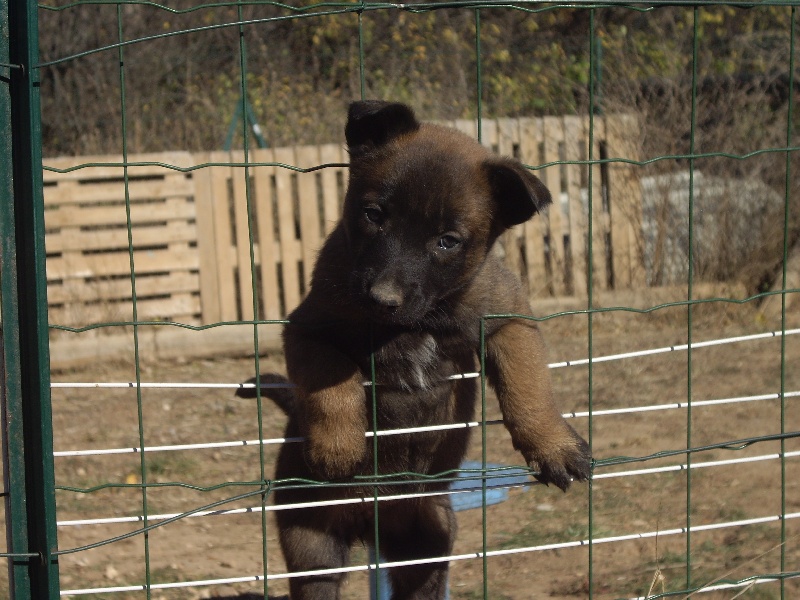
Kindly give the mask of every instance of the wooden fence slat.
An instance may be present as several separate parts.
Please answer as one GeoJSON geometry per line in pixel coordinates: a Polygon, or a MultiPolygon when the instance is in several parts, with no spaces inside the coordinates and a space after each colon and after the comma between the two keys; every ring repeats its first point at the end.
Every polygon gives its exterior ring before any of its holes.
{"type": "MultiPolygon", "coordinates": [[[[298,226],[295,213],[295,199],[296,188],[294,184],[295,172],[282,167],[277,167],[275,173],[280,239],[280,259],[285,306],[287,313],[295,308],[299,303],[301,298],[300,289],[299,270],[298,266],[301,259],[301,250],[296,233],[298,226]]],[[[293,165],[295,160],[294,148],[275,149],[275,161],[282,164],[293,165]]]]}
{"type": "Polygon", "coordinates": [[[452,127],[474,139],[477,139],[477,120],[460,119],[455,121],[447,125],[452,127]]]}
{"type": "MultiPolygon", "coordinates": [[[[92,281],[85,281],[70,291],[62,285],[53,284],[48,287],[48,303],[53,304],[58,304],[74,302],[112,301],[131,297],[131,284],[130,279],[100,279],[92,281]]],[[[194,293],[199,289],[199,274],[187,271],[171,273],[167,275],[149,275],[139,274],[136,281],[137,295],[144,297],[156,295],[162,295],[167,291],[194,293]]]]}
{"type": "MultiPolygon", "coordinates": [[[[282,308],[281,293],[277,271],[279,252],[277,248],[276,225],[273,212],[273,183],[275,167],[269,166],[259,166],[252,169],[254,181],[256,210],[259,242],[257,259],[260,264],[261,284],[259,290],[264,312],[264,319],[281,319],[284,315],[282,308]]],[[[269,163],[274,162],[274,152],[268,148],[254,151],[253,160],[260,163],[269,163]]]]}
{"type": "Polygon", "coordinates": [[[237,292],[234,279],[235,265],[234,239],[232,235],[231,212],[231,187],[232,168],[228,165],[231,160],[230,154],[226,152],[213,152],[208,157],[210,163],[222,163],[223,166],[209,167],[211,205],[215,233],[213,242],[217,263],[218,291],[220,320],[225,321],[237,320],[239,314],[237,300],[237,292]]]}
{"type": "MultiPolygon", "coordinates": [[[[340,216],[343,197],[340,198],[339,181],[346,185],[348,172],[347,168],[337,167],[329,167],[321,171],[321,181],[323,197],[323,223],[325,228],[323,235],[327,236],[333,229],[340,216]]],[[[347,158],[340,145],[332,144],[327,144],[320,147],[320,163],[326,164],[347,162],[347,158]]],[[[344,188],[340,192],[344,194],[344,188]]]]}
{"type": "MultiPolygon", "coordinates": [[[[593,218],[592,229],[593,261],[591,268],[591,275],[596,289],[607,289],[608,276],[606,238],[609,224],[608,215],[604,208],[602,175],[600,165],[592,165],[592,187],[589,198],[593,218]]],[[[592,158],[597,161],[600,157],[600,141],[604,139],[605,133],[604,120],[596,117],[593,121],[594,127],[592,158]]],[[[585,137],[588,148],[590,119],[584,116],[585,137]]]]}
{"type": "MultiPolygon", "coordinates": [[[[552,165],[543,170],[544,183],[551,193],[553,198],[553,203],[548,213],[550,262],[552,273],[552,287],[555,295],[566,295],[567,291],[565,283],[565,265],[563,245],[564,233],[563,223],[562,192],[561,179],[561,167],[557,165],[552,165]]],[[[557,117],[543,117],[543,134],[544,164],[555,163],[560,159],[559,150],[559,143],[563,141],[563,131],[562,120],[557,117]]]]}
{"type": "MultiPolygon", "coordinates": [[[[584,235],[586,227],[586,212],[581,196],[582,178],[581,174],[584,167],[577,165],[566,165],[567,200],[568,204],[567,211],[569,230],[572,293],[579,297],[587,297],[586,245],[584,235]]],[[[581,152],[584,145],[584,134],[582,121],[579,117],[565,116],[564,121],[564,131],[565,157],[567,161],[580,161],[587,157],[581,152]]]]}
{"type": "MultiPolygon", "coordinates": [[[[130,321],[132,317],[132,303],[129,299],[112,303],[105,302],[100,308],[91,304],[83,305],[73,305],[66,307],[53,307],[49,309],[49,316],[52,324],[74,326],[81,326],[93,323],[102,323],[124,321],[130,321]]],[[[200,310],[200,301],[198,296],[189,296],[179,299],[149,299],[137,300],[137,312],[139,320],[143,321],[167,318],[189,324],[197,323],[200,310]]]]}
{"type": "MultiPolygon", "coordinates": [[[[128,245],[128,237],[127,228],[121,226],[114,229],[84,231],[78,228],[70,228],[70,232],[65,228],[45,234],[48,254],[76,250],[88,251],[99,250],[127,249],[128,245]]],[[[163,226],[143,226],[134,228],[134,247],[160,245],[171,242],[195,242],[198,236],[197,228],[185,222],[170,222],[163,226]]]]}
{"type": "MultiPolygon", "coordinates": [[[[61,206],[55,209],[45,210],[45,223],[46,229],[51,230],[66,227],[81,227],[115,225],[124,225],[126,221],[126,209],[124,203],[111,207],[90,207],[74,209],[61,206]]],[[[193,205],[181,199],[171,199],[163,202],[141,204],[135,203],[131,205],[131,224],[135,225],[175,220],[186,220],[193,219],[195,215],[195,210],[193,205]]]]}
{"type": "MultiPolygon", "coordinates": [[[[251,259],[250,236],[252,226],[251,221],[250,208],[248,204],[249,184],[247,180],[250,175],[249,168],[237,166],[231,168],[233,199],[233,221],[234,219],[236,270],[238,277],[239,310],[242,319],[251,321],[255,317],[253,307],[253,282],[252,271],[253,267],[251,259]]],[[[231,157],[231,163],[245,163],[245,157],[243,152],[232,152],[231,157]]]]}
{"type": "MultiPolygon", "coordinates": [[[[106,182],[80,183],[80,192],[76,194],[74,188],[65,187],[66,180],[57,185],[44,188],[45,206],[69,204],[73,202],[87,203],[96,202],[119,202],[125,198],[125,186],[123,181],[106,182]]],[[[134,179],[128,183],[128,194],[131,202],[160,198],[179,196],[191,196],[194,191],[194,183],[180,172],[175,175],[166,175],[163,179],[139,181],[134,179]]]]}
{"type": "MultiPolygon", "coordinates": [[[[317,186],[317,172],[297,173],[300,230],[301,235],[303,274],[304,279],[303,290],[309,289],[313,265],[322,243],[322,232],[320,228],[321,214],[319,190],[317,186]]],[[[296,165],[302,168],[309,168],[320,164],[319,148],[315,146],[302,146],[295,149],[296,165]]]]}
{"type": "MultiPolygon", "coordinates": [[[[524,224],[524,228],[526,268],[525,278],[527,285],[529,297],[544,295],[547,289],[547,274],[545,264],[544,238],[546,230],[545,215],[540,214],[524,224]]],[[[540,163],[539,146],[541,131],[541,122],[536,119],[520,119],[520,160],[527,165],[535,166],[540,163]]],[[[534,175],[541,178],[541,171],[535,171],[534,175]]]]}
{"type": "Polygon", "coordinates": [[[496,119],[498,132],[497,133],[497,144],[498,152],[501,156],[514,157],[515,149],[519,149],[520,133],[520,126],[519,119],[503,118],[496,119]]]}
{"type": "Polygon", "coordinates": [[[193,321],[186,318],[196,316],[200,314],[200,298],[196,295],[182,295],[180,296],[174,296],[168,299],[143,299],[137,301],[137,311],[142,319],[164,318],[177,319],[188,322],[190,325],[193,321]]]}
{"type": "MultiPolygon", "coordinates": [[[[128,274],[130,270],[129,256],[127,252],[120,252],[85,255],[76,255],[66,259],[62,257],[52,257],[47,264],[47,280],[95,277],[102,277],[128,274]]],[[[189,249],[178,251],[172,251],[168,250],[156,250],[134,251],[134,257],[136,273],[154,273],[175,270],[196,270],[199,266],[197,254],[193,249],[189,249]]]]}
{"type": "MultiPolygon", "coordinates": [[[[213,208],[213,195],[212,168],[206,167],[193,171],[193,181],[195,188],[196,231],[199,272],[199,286],[202,314],[207,323],[213,323],[218,322],[222,319],[219,294],[220,285],[219,274],[219,263],[216,259],[216,232],[213,208]]],[[[199,164],[211,163],[211,153],[195,155],[199,164]]]]}
{"type": "Polygon", "coordinates": [[[483,118],[485,119],[481,119],[481,143],[485,146],[495,151],[496,151],[498,144],[498,125],[495,119],[483,118]]]}

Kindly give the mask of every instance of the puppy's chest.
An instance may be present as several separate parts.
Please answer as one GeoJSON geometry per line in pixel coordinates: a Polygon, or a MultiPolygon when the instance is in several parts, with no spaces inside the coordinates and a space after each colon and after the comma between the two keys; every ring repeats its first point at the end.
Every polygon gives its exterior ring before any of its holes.
{"type": "Polygon", "coordinates": [[[453,375],[456,368],[453,358],[453,351],[446,340],[438,339],[433,334],[413,332],[401,335],[382,346],[375,354],[376,381],[381,385],[403,391],[419,391],[430,390],[440,385],[448,383],[448,376],[453,375]]]}

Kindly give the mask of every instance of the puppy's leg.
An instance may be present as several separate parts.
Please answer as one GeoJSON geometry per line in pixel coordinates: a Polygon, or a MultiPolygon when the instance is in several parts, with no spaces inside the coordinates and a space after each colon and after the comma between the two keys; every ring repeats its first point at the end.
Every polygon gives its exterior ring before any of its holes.
{"type": "MultiPolygon", "coordinates": [[[[381,552],[390,562],[447,556],[451,552],[456,532],[456,521],[448,498],[435,497],[402,503],[386,511],[381,521],[381,552]]],[[[448,575],[448,562],[434,563],[391,568],[389,572],[392,589],[392,600],[443,600],[446,594],[448,575]]]]}
{"type": "MultiPolygon", "coordinates": [[[[349,559],[350,543],[344,535],[340,535],[320,518],[319,511],[313,513],[309,510],[296,510],[292,511],[281,511],[279,515],[280,541],[288,571],[292,572],[339,568],[347,565],[349,559]]],[[[343,573],[290,578],[290,589],[291,600],[338,600],[340,587],[345,577],[343,573]]]]}
{"type": "Polygon", "coordinates": [[[563,490],[569,486],[571,478],[582,481],[589,477],[591,464],[588,445],[564,420],[553,401],[552,388],[543,340],[534,322],[521,319],[511,319],[491,334],[486,343],[487,372],[490,382],[496,390],[505,424],[511,435],[514,447],[521,452],[530,466],[539,472],[538,479],[544,483],[553,483],[563,490]]]}
{"type": "Polygon", "coordinates": [[[330,344],[305,336],[301,329],[290,325],[285,328],[284,343],[289,378],[296,386],[296,416],[301,434],[306,437],[305,448],[306,461],[314,473],[328,479],[340,478],[352,475],[365,458],[367,450],[365,432],[368,426],[363,376],[358,367],[347,357],[330,344]]]}

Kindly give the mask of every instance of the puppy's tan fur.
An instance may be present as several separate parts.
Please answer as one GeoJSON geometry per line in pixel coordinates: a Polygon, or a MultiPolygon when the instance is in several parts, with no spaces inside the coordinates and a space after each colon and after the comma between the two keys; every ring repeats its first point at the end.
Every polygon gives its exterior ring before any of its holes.
{"type": "MultiPolygon", "coordinates": [[[[447,380],[446,376],[475,370],[479,361],[481,316],[493,314],[528,314],[531,310],[518,282],[490,249],[499,235],[509,227],[527,220],[551,201],[545,186],[516,160],[497,157],[469,138],[448,128],[420,124],[406,105],[363,101],[351,106],[346,133],[351,159],[348,189],[342,219],[320,252],[308,297],[291,315],[283,337],[289,378],[296,386],[287,435],[304,435],[305,443],[285,445],[279,457],[276,477],[347,481],[357,475],[407,473],[435,474],[457,468],[466,452],[469,431],[462,429],[378,437],[377,457],[364,431],[472,421],[477,390],[474,380],[447,380]],[[375,366],[377,422],[373,423],[372,388],[364,386],[375,366]]],[[[554,404],[543,339],[533,320],[509,318],[485,320],[485,358],[489,383],[494,387],[513,443],[542,481],[566,489],[572,479],[588,479],[591,464],[587,445],[563,419],[554,404]]],[[[373,503],[278,511],[281,543],[290,571],[336,568],[347,564],[350,546],[357,540],[372,544],[376,532],[373,503]]],[[[442,556],[451,551],[456,523],[447,496],[377,503],[381,554],[390,561],[442,556]]],[[[390,569],[393,599],[439,599],[445,596],[447,564],[437,563],[390,569]]],[[[276,500],[280,504],[373,494],[373,489],[350,486],[277,489],[276,500]]],[[[339,597],[340,574],[291,579],[293,600],[326,600],[339,597]]],[[[403,487],[380,484],[379,492],[442,491],[448,484],[407,476],[403,487]]]]}

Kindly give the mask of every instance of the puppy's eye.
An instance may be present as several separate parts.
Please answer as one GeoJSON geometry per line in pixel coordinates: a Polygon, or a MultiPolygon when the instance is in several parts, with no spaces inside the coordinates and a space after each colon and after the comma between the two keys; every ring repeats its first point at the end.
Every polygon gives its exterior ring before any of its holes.
{"type": "Polygon", "coordinates": [[[447,234],[440,237],[438,241],[438,247],[445,250],[449,250],[454,248],[461,244],[461,240],[455,236],[450,234],[447,234]]]}
{"type": "Polygon", "coordinates": [[[364,217],[371,223],[378,225],[382,224],[385,218],[384,212],[380,207],[374,206],[365,206],[363,210],[364,217]]]}

